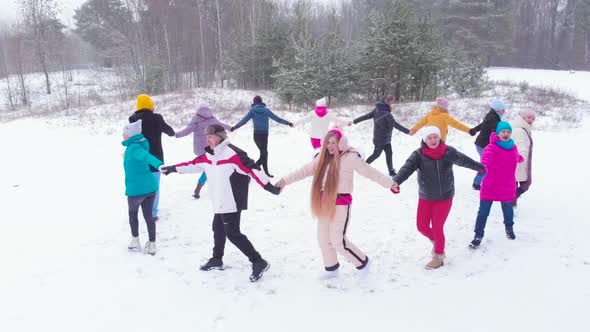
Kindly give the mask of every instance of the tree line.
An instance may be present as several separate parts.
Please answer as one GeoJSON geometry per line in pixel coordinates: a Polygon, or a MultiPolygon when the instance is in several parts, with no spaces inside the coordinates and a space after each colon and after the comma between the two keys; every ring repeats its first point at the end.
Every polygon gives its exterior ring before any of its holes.
{"type": "Polygon", "coordinates": [[[563,69],[588,69],[590,62],[590,0],[348,0],[322,4],[307,0],[88,0],[78,8],[74,17],[75,27],[68,28],[59,21],[56,0],[18,0],[21,10],[18,24],[0,29],[0,75],[5,78],[11,104],[27,104],[26,72],[42,72],[46,78],[46,93],[52,93],[50,75],[60,75],[66,83],[70,69],[90,65],[113,68],[125,81],[130,93],[143,92],[156,94],[196,87],[216,86],[275,90],[288,104],[303,105],[322,96],[341,101],[370,100],[391,92],[399,101],[429,100],[440,94],[476,96],[484,89],[484,66],[510,66],[563,69]]]}

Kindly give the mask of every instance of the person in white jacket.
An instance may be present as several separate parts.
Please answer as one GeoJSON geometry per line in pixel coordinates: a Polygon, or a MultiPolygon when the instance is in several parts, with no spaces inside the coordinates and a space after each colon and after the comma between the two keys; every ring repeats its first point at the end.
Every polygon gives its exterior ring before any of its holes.
{"type": "Polygon", "coordinates": [[[310,138],[311,144],[314,149],[321,149],[322,137],[324,137],[330,127],[331,122],[333,126],[342,127],[348,125],[348,123],[340,120],[332,113],[327,109],[326,98],[322,98],[316,101],[315,109],[309,112],[305,117],[294,123],[295,126],[299,126],[311,122],[310,138]]]}
{"type": "Polygon", "coordinates": [[[513,130],[512,137],[516,144],[520,153],[524,158],[524,162],[517,165],[516,174],[517,186],[516,197],[512,204],[515,208],[517,205],[517,200],[523,193],[527,191],[532,183],[532,153],[533,149],[532,126],[536,118],[534,111],[526,110],[519,113],[519,114],[511,123],[513,130]]]}

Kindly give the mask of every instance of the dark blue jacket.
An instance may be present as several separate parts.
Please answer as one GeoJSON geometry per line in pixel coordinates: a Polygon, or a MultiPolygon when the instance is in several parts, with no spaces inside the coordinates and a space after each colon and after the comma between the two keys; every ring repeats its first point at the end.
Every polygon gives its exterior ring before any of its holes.
{"type": "Polygon", "coordinates": [[[245,124],[251,119],[253,120],[254,133],[258,133],[267,134],[269,131],[269,118],[279,123],[286,125],[290,124],[288,121],[281,118],[276,115],[269,109],[268,109],[264,103],[260,103],[258,104],[253,104],[252,107],[245,117],[237,123],[234,127],[234,129],[238,129],[245,124]]]}
{"type": "Polygon", "coordinates": [[[382,146],[391,143],[392,132],[393,128],[408,134],[410,130],[396,122],[391,112],[390,106],[383,101],[377,102],[373,111],[357,118],[352,122],[355,124],[370,119],[374,119],[373,142],[375,146],[382,146]]]}

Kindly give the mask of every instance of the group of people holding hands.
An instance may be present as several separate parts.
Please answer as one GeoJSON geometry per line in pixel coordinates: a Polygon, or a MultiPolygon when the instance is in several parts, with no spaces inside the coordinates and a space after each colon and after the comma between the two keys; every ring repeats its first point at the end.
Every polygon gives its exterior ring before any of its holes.
{"type": "Polygon", "coordinates": [[[517,198],[528,189],[531,183],[532,140],[531,127],[536,117],[532,111],[522,112],[511,124],[501,120],[506,108],[500,100],[493,101],[482,123],[470,129],[448,114],[449,102],[438,97],[430,112],[410,130],[395,121],[392,112],[393,96],[386,96],[377,103],[372,111],[351,121],[342,121],[329,111],[324,98],[317,101],[315,108],[299,121],[292,123],[275,115],[257,95],[248,114],[234,126],[222,123],[213,115],[210,107],[203,103],[185,128],[177,133],[165,123],[160,115],[153,112],[153,104],[146,94],[137,97],[137,110],[124,129],[126,195],[128,196],[129,215],[132,237],[128,249],[141,250],[138,237],[138,211],[141,206],[150,238],[143,251],[155,255],[155,224],[157,217],[159,174],[182,173],[201,173],[193,197],[199,198],[201,189],[207,180],[210,184],[208,193],[213,205],[213,230],[214,244],[212,257],[201,266],[201,270],[223,269],[223,256],[226,239],[233,243],[252,263],[251,281],[258,281],[270,266],[240,229],[241,211],[247,209],[249,184],[252,180],[268,192],[278,196],[287,186],[311,176],[310,212],[317,220],[317,236],[324,266],[323,277],[336,277],[340,266],[338,256],[343,256],[359,270],[366,270],[370,258],[348,239],[347,231],[350,226],[354,175],[358,173],[394,193],[399,193],[400,187],[414,172],[418,173],[419,195],[416,222],[418,231],[432,242],[432,259],[424,266],[428,269],[436,269],[444,265],[445,253],[444,225],[451,208],[455,190],[454,185],[453,164],[476,171],[473,188],[480,191],[480,201],[471,248],[478,248],[483,238],[486,223],[493,201],[501,202],[507,239],[515,240],[513,210],[517,198]],[[268,166],[269,119],[292,127],[311,122],[310,143],[317,152],[314,158],[272,184],[268,166]],[[160,137],[162,133],[182,137],[193,133],[194,159],[164,167],[160,137]],[[373,119],[373,153],[365,161],[355,148],[350,146],[342,128],[373,119]],[[413,152],[398,172],[393,168],[391,138],[393,127],[409,135],[419,134],[422,139],[419,148],[413,152]],[[260,151],[260,158],[255,162],[243,151],[230,142],[226,132],[235,130],[253,120],[255,142],[260,151]],[[446,143],[448,125],[475,136],[479,132],[475,145],[481,159],[477,162],[446,143]],[[368,165],[380,156],[385,151],[388,175],[368,165]]]}

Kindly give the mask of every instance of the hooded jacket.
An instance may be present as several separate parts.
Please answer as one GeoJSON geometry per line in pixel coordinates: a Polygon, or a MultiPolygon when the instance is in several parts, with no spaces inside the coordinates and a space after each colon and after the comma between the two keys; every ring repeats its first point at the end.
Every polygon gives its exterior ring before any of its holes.
{"type": "Polygon", "coordinates": [[[239,121],[234,127],[234,129],[238,129],[245,124],[252,118],[254,129],[254,133],[264,134],[268,134],[269,130],[269,118],[277,122],[285,125],[289,125],[288,121],[281,118],[268,109],[264,103],[260,103],[256,104],[253,104],[251,108],[244,118],[239,121]]]}
{"type": "Polygon", "coordinates": [[[201,107],[192,118],[187,126],[180,131],[176,132],[175,136],[178,138],[186,136],[192,133],[193,135],[193,152],[198,156],[205,153],[205,148],[207,145],[205,130],[208,126],[216,124],[221,126],[228,130],[232,127],[221,122],[212,114],[212,110],[208,107],[201,107]]]}
{"type": "Polygon", "coordinates": [[[490,134],[495,131],[498,124],[501,120],[500,115],[495,111],[492,108],[485,116],[482,122],[471,130],[479,133],[475,140],[475,144],[484,149],[490,142],[490,134]]]}
{"type": "Polygon", "coordinates": [[[328,113],[321,117],[317,113],[315,110],[312,110],[303,118],[295,122],[295,126],[303,125],[311,121],[311,125],[310,136],[313,138],[323,139],[323,138],[327,133],[331,122],[334,126],[343,127],[347,124],[345,121],[340,121],[332,112],[328,111],[328,113]]]}
{"type": "Polygon", "coordinates": [[[122,146],[127,146],[124,155],[125,185],[125,195],[132,197],[150,194],[158,190],[158,183],[155,177],[151,174],[150,165],[157,168],[163,164],[161,160],[149,153],[149,144],[142,134],[137,134],[122,142],[122,146]]]}
{"type": "Polygon", "coordinates": [[[446,137],[448,133],[448,127],[449,125],[457,129],[467,133],[469,132],[470,128],[458,121],[448,114],[448,112],[438,107],[433,106],[431,112],[422,118],[412,129],[415,133],[416,132],[425,125],[434,126],[438,127],[440,131],[442,140],[446,142],[446,137]]]}
{"type": "Polygon", "coordinates": [[[215,214],[227,213],[232,213],[247,209],[248,193],[250,178],[264,188],[270,183],[269,179],[246,153],[230,143],[229,139],[226,139],[213,149],[209,147],[205,148],[205,153],[191,161],[177,164],[176,167],[177,172],[182,174],[189,173],[205,172],[209,183],[210,196],[213,206],[213,210],[215,214]]]}
{"type": "MultiPolygon", "coordinates": [[[[148,109],[144,109],[135,112],[134,114],[129,117],[129,122],[131,123],[141,119],[142,121],[142,133],[149,143],[149,152],[162,161],[164,161],[164,156],[161,139],[162,133],[164,133],[171,137],[175,135],[174,129],[166,123],[161,115],[148,109]]],[[[158,172],[158,170],[152,167],[152,172],[158,172]]]]}
{"type": "Polygon", "coordinates": [[[481,162],[487,169],[487,173],[482,182],[480,193],[480,199],[490,201],[509,202],[514,200],[516,196],[516,180],[515,173],[517,165],[525,159],[519,153],[516,145],[507,150],[497,145],[499,138],[494,132],[490,136],[490,144],[485,147],[481,158],[481,162]]]}
{"type": "MultiPolygon", "coordinates": [[[[421,148],[414,151],[407,160],[404,165],[392,179],[400,185],[405,181],[417,170],[418,174],[417,179],[419,186],[419,197],[425,200],[431,200],[442,201],[450,199],[454,197],[454,175],[452,167],[456,165],[472,169],[478,171],[484,170],[484,166],[478,162],[472,159],[450,146],[446,145],[446,150],[439,159],[434,159],[426,155],[422,149],[428,149],[427,145],[422,140],[421,148]]],[[[440,145],[444,145],[443,140],[440,145]]]]}
{"type": "Polygon", "coordinates": [[[513,140],[514,140],[520,154],[525,160],[517,165],[516,174],[516,180],[519,182],[526,182],[532,180],[532,152],[533,142],[531,130],[532,130],[532,126],[528,123],[519,115],[511,123],[513,129],[512,136],[513,140]]]}
{"type": "Polygon", "coordinates": [[[382,100],[375,104],[374,110],[364,115],[354,119],[353,123],[356,124],[369,119],[374,119],[373,138],[373,144],[376,146],[383,146],[391,143],[392,133],[393,127],[398,130],[407,134],[409,133],[409,129],[396,122],[392,114],[390,105],[382,100]]]}
{"type": "MultiPolygon", "coordinates": [[[[391,188],[393,181],[390,177],[380,172],[368,164],[361,158],[360,154],[349,146],[345,136],[339,141],[340,157],[340,169],[338,187],[337,191],[341,194],[352,194],[354,187],[354,173],[356,172],[382,186],[386,188],[391,188]]],[[[319,154],[313,161],[290,173],[283,178],[286,185],[288,185],[314,175],[319,162],[319,154]]]]}

